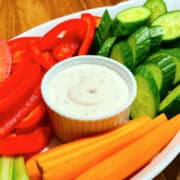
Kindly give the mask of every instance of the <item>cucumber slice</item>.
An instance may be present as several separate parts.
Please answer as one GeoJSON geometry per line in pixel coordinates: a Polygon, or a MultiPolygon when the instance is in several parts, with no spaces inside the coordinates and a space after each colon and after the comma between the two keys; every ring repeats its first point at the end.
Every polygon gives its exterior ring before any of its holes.
{"type": "Polygon", "coordinates": [[[135,100],[132,105],[131,108],[130,114],[132,118],[136,118],[146,114],[147,115],[151,117],[155,117],[159,109],[160,98],[159,95],[157,86],[152,74],[151,73],[151,72],[142,66],[139,66],[136,71],[135,77],[137,84],[137,94],[135,100]]]}
{"type": "Polygon", "coordinates": [[[140,28],[139,29],[129,36],[128,40],[127,40],[129,45],[132,50],[133,55],[133,59],[134,65],[136,65],[140,63],[145,60],[145,59],[148,55],[150,51],[150,37],[149,28],[145,26],[144,26],[140,28]]]}
{"type": "Polygon", "coordinates": [[[128,41],[122,41],[120,42],[115,44],[112,49],[110,55],[111,58],[116,60],[121,63],[125,65],[131,70],[133,70],[134,66],[133,61],[132,52],[127,42],[128,41]]]}
{"type": "Polygon", "coordinates": [[[29,179],[26,171],[24,159],[23,157],[19,156],[20,157],[15,157],[14,162],[14,169],[13,176],[13,180],[27,180],[29,179]]]}
{"type": "Polygon", "coordinates": [[[96,31],[95,35],[94,40],[91,47],[92,47],[90,52],[93,54],[97,54],[98,51],[108,36],[109,36],[110,32],[110,28],[112,24],[112,20],[110,16],[108,11],[106,10],[105,10],[102,17],[99,25],[96,31]]]}
{"type": "Polygon", "coordinates": [[[174,48],[170,49],[165,49],[161,51],[167,52],[167,53],[172,55],[176,57],[180,60],[180,48],[174,48]]]}
{"type": "Polygon", "coordinates": [[[160,113],[167,113],[165,114],[169,117],[168,118],[174,117],[173,116],[180,113],[180,85],[179,85],[173,89],[164,99],[161,103],[160,106],[160,113]]]}
{"type": "MultiPolygon", "coordinates": [[[[174,78],[172,84],[173,85],[175,85],[180,82],[180,57],[179,59],[173,55],[172,55],[167,51],[162,49],[162,50],[159,51],[153,54],[149,57],[148,56],[147,62],[153,61],[155,61],[153,60],[158,61],[165,58],[169,59],[173,59],[172,60],[175,66],[175,73],[174,78]]],[[[172,70],[172,74],[174,71],[174,67],[172,70]]],[[[165,68],[166,70],[166,67],[165,68]]]]}
{"type": "Polygon", "coordinates": [[[2,156],[1,159],[2,157],[1,161],[2,165],[1,163],[0,175],[0,179],[3,180],[12,180],[13,178],[13,174],[14,158],[12,157],[2,156]]]}
{"type": "Polygon", "coordinates": [[[162,26],[163,30],[163,35],[162,40],[165,41],[169,41],[174,40],[180,38],[180,10],[176,10],[178,11],[172,11],[163,15],[159,16],[158,18],[153,21],[152,26],[158,26],[156,25],[162,26]]]}
{"type": "Polygon", "coordinates": [[[97,54],[98,55],[107,57],[108,56],[111,49],[116,39],[116,37],[108,37],[102,45],[99,50],[97,54]]]}
{"type": "Polygon", "coordinates": [[[159,46],[161,43],[162,42],[163,30],[161,26],[153,26],[149,28],[151,43],[150,41],[151,48],[159,46]]]}
{"type": "Polygon", "coordinates": [[[173,60],[173,57],[171,56],[167,56],[168,55],[164,56],[165,57],[158,59],[160,58],[156,58],[151,61],[151,63],[153,63],[157,64],[160,68],[162,72],[163,76],[163,80],[162,87],[160,91],[160,97],[162,98],[166,96],[168,92],[168,91],[172,86],[172,84],[174,80],[175,76],[176,66],[173,60]]]}
{"type": "Polygon", "coordinates": [[[167,9],[166,5],[163,0],[147,0],[144,5],[144,7],[149,8],[151,11],[151,15],[149,20],[149,24],[151,24],[153,21],[155,19],[159,16],[163,14],[167,13],[167,9]]]}
{"type": "Polygon", "coordinates": [[[135,7],[132,7],[125,10],[117,14],[113,22],[112,26],[111,31],[114,36],[123,36],[131,34],[133,32],[141,26],[146,23],[149,18],[151,14],[151,11],[147,8],[139,6],[135,7]]]}

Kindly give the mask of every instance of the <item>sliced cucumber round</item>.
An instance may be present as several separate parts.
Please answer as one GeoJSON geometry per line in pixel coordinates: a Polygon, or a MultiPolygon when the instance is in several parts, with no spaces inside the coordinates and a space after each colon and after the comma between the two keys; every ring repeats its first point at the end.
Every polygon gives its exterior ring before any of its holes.
{"type": "Polygon", "coordinates": [[[154,19],[155,19],[159,16],[166,13],[167,12],[167,8],[166,5],[163,0],[146,0],[145,5],[144,3],[144,7],[149,8],[151,11],[152,12],[149,20],[149,23],[152,23],[154,19]]]}
{"type": "Polygon", "coordinates": [[[176,10],[178,11],[172,11],[160,16],[156,19],[153,21],[152,26],[158,26],[156,25],[162,26],[163,30],[163,35],[162,40],[165,41],[169,41],[174,40],[180,38],[180,10],[176,10]]]}
{"type": "Polygon", "coordinates": [[[151,14],[151,12],[148,8],[139,6],[135,7],[132,7],[125,10],[117,14],[113,22],[111,30],[112,34],[118,36],[122,36],[131,34],[133,32],[141,26],[146,23],[149,18],[151,14]]]}
{"type": "Polygon", "coordinates": [[[137,85],[137,94],[135,100],[132,105],[131,108],[130,114],[132,118],[136,118],[146,114],[147,115],[151,117],[155,117],[159,109],[160,99],[158,89],[155,81],[152,74],[151,73],[148,69],[144,68],[144,66],[139,66],[136,71],[135,77],[137,85]]]}
{"type": "Polygon", "coordinates": [[[98,55],[107,57],[108,56],[111,49],[114,43],[115,43],[116,37],[108,37],[102,45],[99,50],[97,54],[98,55]]]}
{"type": "Polygon", "coordinates": [[[133,61],[132,52],[127,42],[126,41],[122,41],[120,42],[115,44],[112,48],[111,53],[110,51],[110,56],[111,58],[116,60],[121,63],[125,65],[131,70],[133,70],[134,66],[133,61]]]}
{"type": "Polygon", "coordinates": [[[150,41],[151,48],[153,48],[159,46],[161,43],[162,42],[163,30],[161,26],[153,26],[149,28],[150,34],[151,43],[150,41]]]}
{"type": "Polygon", "coordinates": [[[134,65],[136,65],[140,63],[145,60],[145,59],[148,55],[150,50],[150,37],[149,28],[147,26],[143,26],[140,28],[139,29],[129,36],[128,40],[127,40],[129,45],[132,50],[133,55],[133,59],[134,65]]]}
{"type": "Polygon", "coordinates": [[[160,113],[167,113],[165,114],[169,117],[167,118],[170,118],[179,113],[180,113],[180,85],[179,85],[173,89],[163,100],[160,105],[160,113]]]}

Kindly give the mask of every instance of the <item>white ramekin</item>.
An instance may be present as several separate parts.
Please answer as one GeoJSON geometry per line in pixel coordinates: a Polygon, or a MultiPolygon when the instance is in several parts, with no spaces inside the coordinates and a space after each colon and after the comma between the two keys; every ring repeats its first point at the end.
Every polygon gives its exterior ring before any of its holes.
{"type": "Polygon", "coordinates": [[[53,127],[56,135],[63,141],[68,141],[96,133],[102,132],[111,129],[115,127],[121,123],[128,120],[130,107],[135,98],[137,89],[136,82],[132,73],[123,65],[116,61],[109,58],[105,57],[90,55],[84,56],[77,56],[70,58],[58,63],[54,66],[47,72],[43,78],[41,86],[41,90],[43,98],[48,108],[49,117],[53,127]],[[116,72],[124,79],[129,89],[129,97],[127,103],[122,107],[115,111],[103,116],[95,116],[90,119],[88,118],[83,118],[79,116],[73,116],[62,111],[57,109],[57,108],[49,99],[48,90],[47,92],[48,86],[55,75],[60,72],[66,68],[73,66],[79,64],[92,64],[101,65],[107,67],[116,72]]]}

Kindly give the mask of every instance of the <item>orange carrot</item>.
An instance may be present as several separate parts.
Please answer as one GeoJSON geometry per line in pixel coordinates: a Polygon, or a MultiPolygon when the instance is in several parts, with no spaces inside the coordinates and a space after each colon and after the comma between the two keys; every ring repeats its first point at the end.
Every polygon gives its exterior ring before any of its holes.
{"type": "Polygon", "coordinates": [[[135,126],[135,124],[129,124],[126,128],[126,126],[119,129],[119,131],[115,130],[116,132],[117,133],[111,132],[110,131],[109,136],[107,136],[108,133],[104,135],[102,135],[101,140],[98,140],[88,146],[83,146],[75,151],[67,154],[62,155],[48,161],[44,161],[42,162],[38,160],[37,161],[43,172],[43,179],[48,179],[52,176],[54,180],[57,179],[66,179],[66,180],[75,178],[76,177],[89,168],[106,158],[106,157],[111,155],[123,147],[124,147],[136,140],[138,138],[142,136],[146,133],[159,125],[166,120],[167,120],[165,115],[161,115],[156,121],[148,121],[144,123],[135,126]],[[133,126],[131,127],[128,130],[128,126],[133,126]],[[107,138],[102,138],[102,137],[106,137],[107,138]]]}
{"type": "Polygon", "coordinates": [[[135,172],[141,168],[149,162],[156,154],[162,150],[162,148],[166,146],[169,142],[175,135],[180,128],[180,114],[179,114],[169,121],[154,129],[133,143],[112,155],[94,166],[79,176],[76,180],[111,180],[111,179],[115,180],[119,180],[127,178],[135,172]]]}
{"type": "Polygon", "coordinates": [[[34,158],[29,159],[26,163],[26,167],[27,173],[30,179],[31,180],[41,180],[41,173],[38,168],[36,162],[36,158],[37,158],[42,154],[38,154],[34,156],[32,157],[34,158]]]}
{"type": "Polygon", "coordinates": [[[119,131],[126,131],[127,129],[131,129],[131,127],[135,127],[148,121],[151,121],[151,118],[147,116],[143,116],[141,117],[131,121],[129,121],[123,125],[122,125],[116,129],[104,134],[85,138],[78,140],[65,144],[55,147],[47,151],[32,157],[32,158],[27,161],[26,166],[28,173],[29,176],[33,178],[36,177],[38,177],[38,179],[41,175],[36,162],[37,160],[41,162],[42,163],[49,161],[58,157],[62,157],[62,156],[71,154],[71,153],[75,152],[84,147],[89,145],[90,144],[95,142],[98,140],[102,140],[102,138],[106,138],[112,134],[119,133],[119,131]]]}

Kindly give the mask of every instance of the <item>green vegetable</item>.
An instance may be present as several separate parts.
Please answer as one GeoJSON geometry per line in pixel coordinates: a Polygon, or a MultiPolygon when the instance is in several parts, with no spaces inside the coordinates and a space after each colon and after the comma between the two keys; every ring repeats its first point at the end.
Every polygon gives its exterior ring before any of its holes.
{"type": "Polygon", "coordinates": [[[174,40],[180,38],[180,10],[176,10],[178,11],[172,11],[160,16],[156,19],[153,21],[152,26],[156,26],[158,25],[162,27],[163,31],[163,35],[162,40],[165,41],[169,41],[174,40]]]}
{"type": "Polygon", "coordinates": [[[163,14],[167,13],[167,9],[166,5],[163,0],[147,0],[144,5],[144,7],[149,8],[151,11],[152,12],[150,17],[149,21],[150,25],[153,21],[155,19],[159,16],[163,14]]]}
{"type": "Polygon", "coordinates": [[[18,156],[20,157],[15,157],[14,162],[14,167],[13,176],[13,180],[27,180],[29,179],[26,171],[24,159],[22,156],[18,156]]]}
{"type": "Polygon", "coordinates": [[[149,18],[151,14],[151,11],[147,8],[139,6],[137,7],[132,7],[125,10],[117,14],[113,22],[112,26],[111,31],[114,36],[123,36],[131,34],[133,32],[141,26],[146,23],[149,18]]]}
{"type": "Polygon", "coordinates": [[[160,45],[162,40],[163,32],[162,27],[160,26],[153,26],[149,28],[150,36],[150,42],[151,40],[150,44],[151,48],[154,47],[156,47],[160,45]]]}
{"type": "Polygon", "coordinates": [[[108,37],[102,45],[99,50],[97,54],[98,55],[104,56],[108,56],[111,49],[116,39],[116,37],[108,37]]]}
{"type": "Polygon", "coordinates": [[[167,118],[170,118],[179,113],[180,113],[180,85],[179,85],[173,89],[164,99],[161,103],[160,106],[160,113],[167,113],[165,114],[169,117],[167,118]]]}
{"type": "Polygon", "coordinates": [[[132,118],[136,118],[146,114],[147,115],[148,115],[151,117],[155,117],[159,109],[160,98],[159,95],[158,89],[155,81],[150,71],[143,66],[139,66],[136,71],[135,76],[136,81],[137,85],[137,94],[135,100],[132,105],[131,108],[130,114],[132,118]]]}
{"type": "Polygon", "coordinates": [[[0,159],[1,163],[0,170],[0,179],[3,180],[12,180],[13,178],[13,174],[14,158],[12,157],[2,156],[1,158],[0,156],[1,161],[0,159]]]}
{"type": "Polygon", "coordinates": [[[128,43],[130,47],[132,50],[133,55],[133,59],[134,65],[136,65],[140,63],[145,60],[145,59],[148,55],[150,51],[150,37],[149,28],[147,26],[143,26],[140,28],[132,34],[130,35],[128,39],[128,43]]]}
{"type": "Polygon", "coordinates": [[[112,49],[110,55],[111,58],[116,60],[121,63],[125,65],[131,70],[133,70],[134,66],[132,54],[132,52],[127,42],[128,41],[121,41],[117,43],[112,47],[112,49]]]}
{"type": "Polygon", "coordinates": [[[110,28],[112,24],[112,20],[110,16],[108,11],[106,10],[105,10],[102,17],[99,25],[96,31],[95,35],[94,40],[91,47],[91,51],[93,54],[97,54],[98,51],[106,39],[110,34],[110,28]]]}

